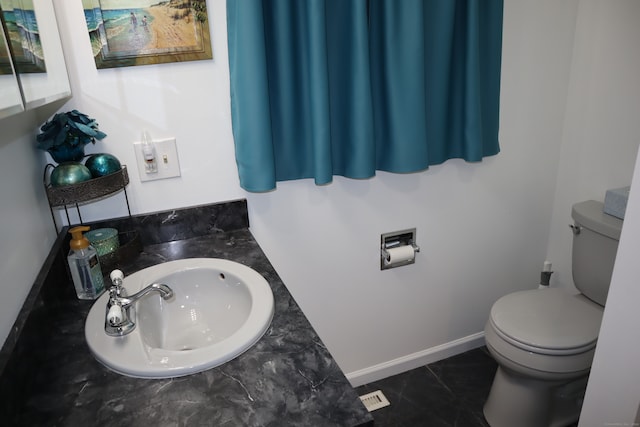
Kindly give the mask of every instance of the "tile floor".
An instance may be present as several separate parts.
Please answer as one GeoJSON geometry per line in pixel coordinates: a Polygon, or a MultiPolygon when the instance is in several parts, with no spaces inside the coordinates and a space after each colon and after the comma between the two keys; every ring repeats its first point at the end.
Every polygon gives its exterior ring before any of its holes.
{"type": "Polygon", "coordinates": [[[490,389],[497,365],[484,346],[447,359],[375,382],[358,387],[356,391],[361,395],[378,390],[382,391],[392,405],[373,411],[372,413],[376,427],[417,427],[421,426],[438,427],[488,427],[482,412],[482,407],[490,389]]]}
{"type": "MultiPolygon", "coordinates": [[[[497,365],[484,346],[453,357],[391,377],[356,388],[358,394],[363,395],[380,389],[392,405],[372,411],[375,427],[489,427],[483,416],[482,408],[491,386],[497,365]]],[[[576,423],[569,427],[578,427],[576,423]]]]}

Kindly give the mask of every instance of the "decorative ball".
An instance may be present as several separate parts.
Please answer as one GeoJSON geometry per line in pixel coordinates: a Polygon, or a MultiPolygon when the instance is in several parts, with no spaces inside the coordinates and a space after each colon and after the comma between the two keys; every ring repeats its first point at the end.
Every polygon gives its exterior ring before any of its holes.
{"type": "Polygon", "coordinates": [[[118,159],[114,156],[110,154],[104,153],[91,155],[85,162],[85,165],[89,170],[93,178],[105,176],[116,172],[121,169],[121,165],[118,159]]]}
{"type": "Polygon", "coordinates": [[[50,178],[51,186],[56,187],[70,185],[89,180],[92,178],[91,174],[87,167],[79,163],[64,163],[55,167],[52,172],[50,178]]]}

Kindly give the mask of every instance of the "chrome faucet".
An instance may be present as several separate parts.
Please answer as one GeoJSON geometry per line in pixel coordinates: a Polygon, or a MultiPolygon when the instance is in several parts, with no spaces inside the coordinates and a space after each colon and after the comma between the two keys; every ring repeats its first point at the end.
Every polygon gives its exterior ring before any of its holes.
{"type": "Polygon", "coordinates": [[[105,331],[107,335],[116,337],[126,335],[132,332],[135,328],[135,303],[149,293],[156,292],[165,300],[169,299],[173,296],[173,292],[171,288],[165,284],[154,283],[150,285],[133,295],[127,296],[126,289],[122,286],[124,275],[121,270],[113,270],[110,275],[113,285],[109,290],[109,298],[106,308],[105,331]]]}

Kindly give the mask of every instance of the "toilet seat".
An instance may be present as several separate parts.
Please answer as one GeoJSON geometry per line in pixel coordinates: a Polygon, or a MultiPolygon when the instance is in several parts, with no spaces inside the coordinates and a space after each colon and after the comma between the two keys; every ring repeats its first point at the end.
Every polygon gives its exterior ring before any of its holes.
{"type": "Polygon", "coordinates": [[[603,308],[581,295],[571,295],[558,288],[549,288],[516,292],[503,296],[492,306],[489,322],[498,336],[512,345],[524,350],[544,355],[571,355],[584,353],[594,348],[596,344],[603,312],[603,308]]]}

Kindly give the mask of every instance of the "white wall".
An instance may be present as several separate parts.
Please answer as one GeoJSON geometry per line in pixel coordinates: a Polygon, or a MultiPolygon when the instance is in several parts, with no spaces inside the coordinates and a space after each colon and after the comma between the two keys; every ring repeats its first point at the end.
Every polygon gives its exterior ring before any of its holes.
{"type": "MultiPolygon", "coordinates": [[[[612,2],[582,2],[579,12],[572,82],[561,159],[552,230],[559,230],[567,225],[556,219],[569,209],[568,197],[603,199],[605,189],[630,185],[635,160],[631,195],[628,204],[611,285],[579,425],[584,427],[611,425],[638,425],[640,417],[640,344],[636,338],[638,302],[640,298],[638,253],[640,249],[640,155],[635,155],[640,139],[640,86],[637,82],[640,74],[640,53],[635,42],[640,39],[640,29],[637,24],[640,17],[640,2],[629,0],[612,2]]],[[[562,272],[558,278],[561,285],[571,288],[569,255],[560,255],[568,252],[571,243],[552,232],[548,250],[559,255],[554,259],[563,259],[562,272]]]]}
{"type": "MultiPolygon", "coordinates": [[[[73,97],[62,110],[66,111],[75,108],[97,119],[101,129],[109,136],[93,146],[88,144],[86,152],[110,152],[128,166],[131,183],[127,190],[133,213],[148,212],[227,200],[245,196],[239,187],[231,132],[229,98],[229,77],[226,44],[225,0],[216,0],[209,3],[214,60],[97,70],[93,58],[82,7],[81,0],[54,0],[71,82],[73,97]],[[144,128],[148,130],[152,138],[176,137],[182,178],[140,183],[135,165],[133,142],[138,141],[144,128]]],[[[100,219],[126,215],[123,195],[89,206],[82,210],[83,218],[100,219]]]]}
{"type": "MultiPolygon", "coordinates": [[[[145,127],[156,137],[176,136],[183,175],[180,179],[140,183],[132,169],[129,196],[135,213],[248,197],[252,232],[344,371],[351,374],[355,383],[371,378],[386,363],[400,363],[399,370],[483,343],[481,333],[491,304],[505,292],[535,287],[546,252],[569,75],[577,2],[506,2],[502,89],[501,154],[476,165],[455,160],[418,174],[400,175],[380,173],[374,179],[359,181],[337,177],[332,185],[317,187],[309,180],[280,183],[276,191],[264,194],[248,194],[239,188],[231,132],[226,34],[225,1],[219,0],[208,2],[215,60],[106,70],[95,70],[80,1],[56,0],[74,97],[64,108],[76,108],[98,119],[100,126],[109,136],[90,150],[111,152],[131,167],[135,161],[131,145],[145,127]],[[421,250],[415,265],[387,271],[379,271],[379,234],[416,226],[421,250]]],[[[123,202],[116,197],[86,208],[82,215],[92,219],[123,215],[123,202]]]]}
{"type": "Polygon", "coordinates": [[[14,322],[55,239],[55,231],[43,188],[42,179],[44,165],[41,154],[35,150],[35,138],[39,121],[34,113],[30,112],[0,120],[0,217],[2,221],[0,228],[0,342],[4,342],[14,322]]]}
{"type": "Polygon", "coordinates": [[[575,292],[571,275],[571,249],[572,235],[569,230],[571,206],[575,202],[591,199],[603,201],[606,190],[630,185],[637,149],[640,139],[640,87],[638,83],[640,72],[640,51],[637,47],[637,42],[640,38],[640,2],[633,0],[607,1],[581,0],[579,9],[564,130],[562,141],[557,186],[553,208],[553,218],[548,246],[548,258],[553,261],[555,273],[552,277],[552,283],[575,292]]]}
{"type": "MultiPolygon", "coordinates": [[[[134,214],[245,197],[249,200],[251,230],[344,371],[356,384],[481,344],[483,327],[491,304],[506,292],[535,287],[547,252],[556,264],[556,245],[549,236],[560,222],[566,227],[569,213],[553,206],[574,166],[562,144],[568,141],[564,118],[574,124],[577,106],[592,99],[572,100],[571,95],[580,97],[584,79],[601,85],[606,76],[582,77],[574,64],[587,59],[579,52],[588,48],[592,37],[585,26],[598,17],[586,0],[505,1],[501,114],[501,154],[474,165],[455,160],[417,174],[399,175],[380,173],[373,179],[358,181],[337,177],[331,185],[318,187],[308,180],[280,183],[276,191],[264,194],[246,194],[238,185],[231,132],[224,0],[208,1],[215,60],[104,70],[95,70],[80,0],[55,0],[74,96],[61,110],[76,108],[98,119],[100,126],[110,136],[87,151],[110,151],[132,169],[128,191],[134,214]],[[176,136],[183,176],[178,179],[141,183],[136,178],[132,145],[144,127],[156,138],[176,136]],[[384,271],[379,271],[379,234],[416,226],[421,250],[415,265],[384,271]]],[[[84,208],[84,219],[98,219],[124,215],[126,211],[120,195],[84,208]]],[[[580,159],[613,175],[621,165],[597,162],[600,138],[583,139],[589,152],[580,159]]],[[[632,86],[632,76],[619,76],[632,86]]]]}

